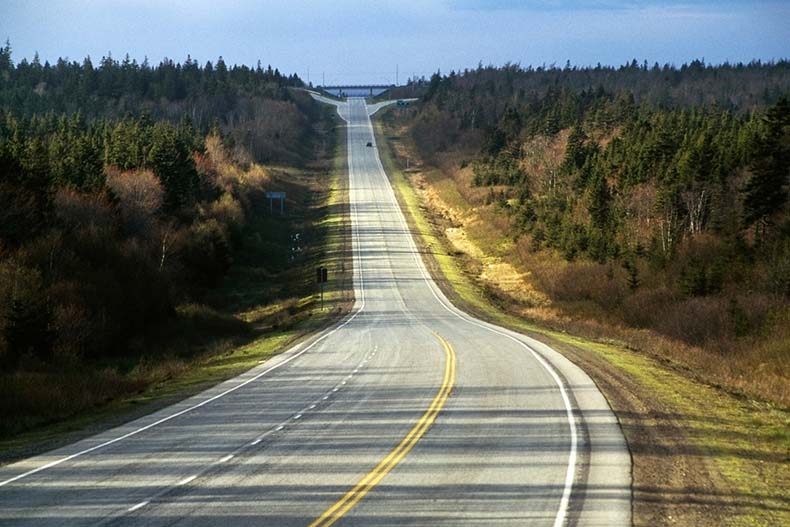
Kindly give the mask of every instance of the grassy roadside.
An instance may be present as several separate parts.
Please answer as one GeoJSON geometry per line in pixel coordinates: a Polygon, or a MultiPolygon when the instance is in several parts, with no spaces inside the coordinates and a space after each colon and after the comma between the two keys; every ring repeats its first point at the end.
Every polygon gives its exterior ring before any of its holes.
{"type": "MultiPolygon", "coordinates": [[[[130,395],[108,398],[104,403],[0,440],[0,463],[6,463],[60,446],[139,417],[183,399],[245,371],[331,324],[349,310],[353,302],[351,243],[347,179],[345,130],[335,122],[320,159],[304,169],[286,167],[273,169],[275,183],[288,191],[292,212],[284,217],[261,217],[252,222],[244,236],[255,238],[257,228],[283,236],[278,252],[286,253],[292,233],[301,233],[303,249],[293,260],[274,263],[264,272],[256,263],[256,258],[240,256],[221,287],[211,295],[211,306],[189,305],[179,307],[179,321],[168,341],[175,351],[169,356],[148,361],[144,358],[128,369],[118,365],[107,365],[108,382],[123,382],[139,388],[130,395]],[[318,264],[330,269],[330,280],[325,289],[326,310],[321,311],[313,271],[318,264]]],[[[277,245],[248,246],[266,258],[277,245]]]]}
{"type": "MultiPolygon", "coordinates": [[[[433,209],[425,194],[429,189],[433,196],[452,202],[460,197],[449,181],[440,174],[417,170],[403,171],[393,144],[415,156],[392,126],[385,126],[379,118],[375,124],[383,162],[411,228],[425,253],[427,266],[447,295],[455,304],[480,317],[539,338],[567,356],[587,371],[607,397],[620,421],[634,460],[634,525],[736,525],[741,526],[790,524],[790,470],[790,417],[786,410],[734,395],[700,382],[688,370],[628,348],[617,342],[589,340],[541,327],[513,314],[507,302],[480,283],[475,272],[482,265],[468,254],[460,256],[445,234],[442,223],[442,211],[433,209]]],[[[493,243],[507,243],[501,232],[498,239],[468,239],[481,255],[493,243]]]]}

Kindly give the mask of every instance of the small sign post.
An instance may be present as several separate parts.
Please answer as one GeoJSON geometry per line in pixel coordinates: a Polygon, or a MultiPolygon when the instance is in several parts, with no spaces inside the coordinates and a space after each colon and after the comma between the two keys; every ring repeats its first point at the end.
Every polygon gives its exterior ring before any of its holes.
{"type": "Polygon", "coordinates": [[[326,267],[321,266],[316,268],[316,275],[317,281],[320,286],[321,308],[322,312],[324,309],[324,285],[328,280],[328,271],[326,267]]]}
{"type": "Polygon", "coordinates": [[[278,199],[280,200],[280,212],[281,216],[284,215],[284,200],[286,197],[286,192],[275,192],[267,191],[265,196],[269,199],[270,207],[270,214],[273,214],[273,200],[278,199]]]}

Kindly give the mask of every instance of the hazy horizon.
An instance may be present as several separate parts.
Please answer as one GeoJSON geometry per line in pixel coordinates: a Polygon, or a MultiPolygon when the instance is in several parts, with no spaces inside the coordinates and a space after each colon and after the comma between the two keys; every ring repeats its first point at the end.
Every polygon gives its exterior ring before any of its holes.
{"type": "Polygon", "coordinates": [[[202,64],[222,56],[227,64],[271,65],[286,74],[297,73],[303,80],[315,83],[394,83],[397,69],[400,83],[413,76],[428,76],[436,71],[464,70],[482,64],[563,65],[569,60],[574,66],[619,65],[632,61],[679,65],[700,58],[711,64],[779,60],[790,56],[790,32],[785,21],[790,19],[790,2],[771,1],[767,2],[692,0],[677,2],[599,0],[549,0],[526,2],[511,0],[450,0],[425,3],[409,0],[392,3],[348,0],[313,5],[306,1],[275,0],[261,4],[247,0],[217,7],[214,2],[173,0],[164,5],[154,0],[56,0],[49,2],[10,0],[0,7],[0,38],[10,40],[14,61],[29,60],[38,52],[41,61],[55,62],[59,57],[80,61],[89,55],[94,62],[109,54],[120,61],[126,54],[141,63],[145,57],[154,65],[166,57],[182,63],[188,55],[202,64]]]}

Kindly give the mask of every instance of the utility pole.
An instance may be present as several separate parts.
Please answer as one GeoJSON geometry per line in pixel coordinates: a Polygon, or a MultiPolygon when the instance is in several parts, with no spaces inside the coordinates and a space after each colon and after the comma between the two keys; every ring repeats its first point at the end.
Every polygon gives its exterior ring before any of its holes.
{"type": "Polygon", "coordinates": [[[322,72],[322,87],[326,86],[325,85],[325,74],[326,73],[322,72]]]}
{"type": "Polygon", "coordinates": [[[399,66],[400,65],[396,64],[396,80],[395,84],[396,86],[398,85],[399,75],[399,66]]]}

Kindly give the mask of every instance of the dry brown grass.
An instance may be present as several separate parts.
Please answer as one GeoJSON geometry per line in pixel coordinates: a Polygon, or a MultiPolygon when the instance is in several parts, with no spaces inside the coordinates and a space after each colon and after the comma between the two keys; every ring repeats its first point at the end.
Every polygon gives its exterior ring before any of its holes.
{"type": "Polygon", "coordinates": [[[545,292],[552,301],[550,305],[520,311],[522,315],[554,328],[592,338],[621,341],[629,347],[669,361],[686,370],[700,380],[760,399],[790,407],[790,394],[787,387],[790,376],[790,309],[777,299],[755,293],[743,293],[735,300],[743,330],[750,336],[740,336],[733,320],[733,297],[717,296],[685,298],[662,285],[652,288],[640,288],[633,292],[628,289],[622,269],[588,262],[566,262],[555,255],[529,253],[520,263],[533,272],[523,277],[534,281],[538,290],[545,292]]]}
{"type": "Polygon", "coordinates": [[[113,368],[94,370],[82,368],[74,368],[59,372],[20,371],[0,376],[0,436],[9,436],[35,425],[54,422],[104,404],[120,396],[134,394],[149,384],[148,375],[153,375],[161,378],[164,374],[160,369],[155,372],[139,372],[132,375],[125,375],[113,368]]]}

